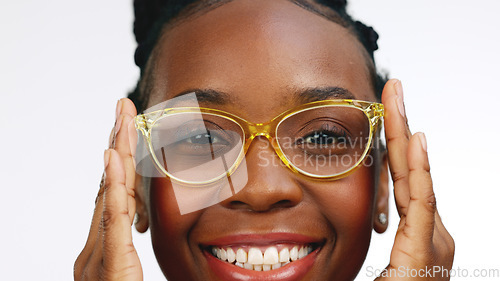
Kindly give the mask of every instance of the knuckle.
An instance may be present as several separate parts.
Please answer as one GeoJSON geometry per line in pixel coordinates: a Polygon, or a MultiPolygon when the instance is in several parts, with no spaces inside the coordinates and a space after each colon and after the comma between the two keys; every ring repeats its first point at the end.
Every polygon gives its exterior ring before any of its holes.
{"type": "Polygon", "coordinates": [[[402,141],[407,142],[409,139],[409,135],[408,137],[407,132],[399,132],[395,135],[387,135],[386,139],[387,141],[387,145],[390,146],[390,144],[400,141],[402,141]]]}
{"type": "Polygon", "coordinates": [[[391,174],[394,183],[407,181],[408,179],[408,172],[396,171],[395,171],[391,174]]]}
{"type": "Polygon", "coordinates": [[[103,181],[102,186],[101,190],[102,188],[102,194],[103,194],[110,188],[112,183],[111,179],[107,176],[105,174],[103,181]]]}
{"type": "Polygon", "coordinates": [[[108,209],[105,208],[103,211],[102,216],[101,222],[103,227],[103,229],[108,229],[113,223],[115,219],[115,217],[113,213],[108,209]]]}
{"type": "Polygon", "coordinates": [[[419,196],[410,195],[410,201],[420,202],[417,204],[420,204],[428,211],[432,213],[435,213],[437,208],[436,200],[435,196],[433,192],[431,192],[427,195],[419,196]]]}
{"type": "Polygon", "coordinates": [[[129,214],[128,210],[124,209],[120,210],[111,210],[108,208],[104,208],[102,215],[101,222],[102,227],[104,231],[105,231],[111,228],[118,223],[116,221],[121,219],[121,216],[126,216],[128,218],[129,214]]]}
{"type": "Polygon", "coordinates": [[[425,202],[429,209],[431,211],[435,212],[437,208],[436,198],[434,192],[432,192],[425,198],[425,202]]]}
{"type": "Polygon", "coordinates": [[[399,206],[398,207],[398,212],[400,215],[405,214],[407,214],[408,210],[408,207],[406,206],[401,206],[403,205],[399,206]]]}
{"type": "Polygon", "coordinates": [[[436,211],[437,207],[436,197],[435,196],[434,192],[431,191],[427,193],[429,194],[419,195],[421,196],[417,195],[410,194],[410,201],[419,201],[425,204],[426,207],[433,211],[436,211]]]}
{"type": "Polygon", "coordinates": [[[423,164],[422,168],[423,170],[426,174],[430,174],[430,169],[431,171],[430,165],[427,161],[423,164]]]}

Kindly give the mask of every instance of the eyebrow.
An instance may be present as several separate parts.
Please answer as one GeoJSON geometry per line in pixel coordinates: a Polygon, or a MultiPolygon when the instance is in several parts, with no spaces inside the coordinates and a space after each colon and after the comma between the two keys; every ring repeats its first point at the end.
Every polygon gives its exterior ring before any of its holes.
{"type": "MultiPolygon", "coordinates": [[[[355,99],[354,95],[347,89],[340,87],[313,87],[311,88],[291,90],[291,99],[296,101],[301,104],[317,101],[332,99],[355,99]]],[[[212,89],[191,89],[182,92],[174,96],[175,100],[181,101],[183,96],[194,93],[196,96],[198,102],[205,103],[209,103],[218,105],[222,105],[234,102],[234,100],[230,94],[212,89]]]]}
{"type": "Polygon", "coordinates": [[[317,87],[313,88],[308,88],[304,90],[294,91],[294,98],[302,103],[306,103],[331,99],[355,99],[354,95],[348,90],[344,88],[340,87],[317,87]]]}
{"type": "Polygon", "coordinates": [[[175,95],[172,99],[183,101],[182,97],[188,94],[195,94],[198,102],[210,103],[220,105],[226,104],[231,102],[232,98],[229,94],[224,92],[211,89],[190,89],[175,95]]]}

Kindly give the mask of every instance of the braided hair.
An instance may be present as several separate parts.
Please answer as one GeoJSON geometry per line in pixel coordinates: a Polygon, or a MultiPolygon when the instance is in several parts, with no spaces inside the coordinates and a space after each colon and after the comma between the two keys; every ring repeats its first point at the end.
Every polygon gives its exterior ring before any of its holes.
{"type": "MultiPolygon", "coordinates": [[[[128,96],[136,105],[138,112],[145,110],[148,102],[147,90],[141,87],[141,82],[146,75],[147,63],[160,36],[164,25],[174,20],[186,11],[193,13],[202,10],[221,5],[234,0],[134,0],[134,10],[135,14],[134,31],[135,37],[138,44],[134,57],[136,65],[140,68],[140,78],[135,89],[128,96]]],[[[373,28],[366,25],[359,21],[356,21],[346,12],[347,0],[289,0],[292,2],[310,11],[325,17],[341,25],[351,31],[361,43],[366,51],[371,62],[370,68],[372,83],[377,99],[381,98],[382,91],[387,78],[381,75],[377,71],[374,57],[374,53],[378,48],[377,41],[379,37],[373,28]]]]}

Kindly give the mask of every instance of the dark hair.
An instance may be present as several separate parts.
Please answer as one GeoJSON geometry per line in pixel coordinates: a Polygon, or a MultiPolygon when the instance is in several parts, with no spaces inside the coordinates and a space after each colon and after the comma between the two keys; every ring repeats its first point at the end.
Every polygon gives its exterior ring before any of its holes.
{"type": "MultiPolygon", "coordinates": [[[[145,110],[148,102],[147,88],[141,87],[141,84],[146,75],[146,71],[147,63],[160,36],[165,24],[169,23],[178,18],[185,17],[203,10],[215,8],[223,4],[235,0],[134,0],[134,9],[135,13],[134,32],[138,46],[135,53],[135,64],[141,68],[139,81],[134,91],[127,96],[133,101],[137,108],[138,112],[145,110]]],[[[354,34],[364,47],[368,55],[367,59],[371,61],[370,68],[372,83],[377,99],[381,98],[382,91],[387,78],[381,75],[377,71],[374,56],[374,51],[378,49],[377,41],[379,37],[372,27],[368,27],[360,21],[356,21],[346,12],[347,0],[289,0],[305,9],[324,17],[341,25],[350,30],[354,34]]]]}

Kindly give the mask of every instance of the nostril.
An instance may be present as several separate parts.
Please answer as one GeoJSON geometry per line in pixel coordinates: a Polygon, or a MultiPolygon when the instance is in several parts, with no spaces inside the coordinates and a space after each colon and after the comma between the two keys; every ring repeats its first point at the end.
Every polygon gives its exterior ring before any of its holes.
{"type": "Polygon", "coordinates": [[[290,200],[281,200],[266,207],[264,206],[252,206],[244,202],[235,200],[236,201],[232,201],[228,202],[228,204],[229,208],[234,209],[240,209],[238,210],[245,209],[260,212],[265,212],[280,209],[293,207],[295,204],[290,200]]]}
{"type": "Polygon", "coordinates": [[[242,209],[249,208],[248,205],[241,201],[232,201],[228,203],[230,204],[229,205],[231,209],[242,209]]]}
{"type": "Polygon", "coordinates": [[[280,201],[273,204],[272,207],[273,208],[289,208],[294,206],[295,204],[290,200],[280,200],[280,201]]]}

